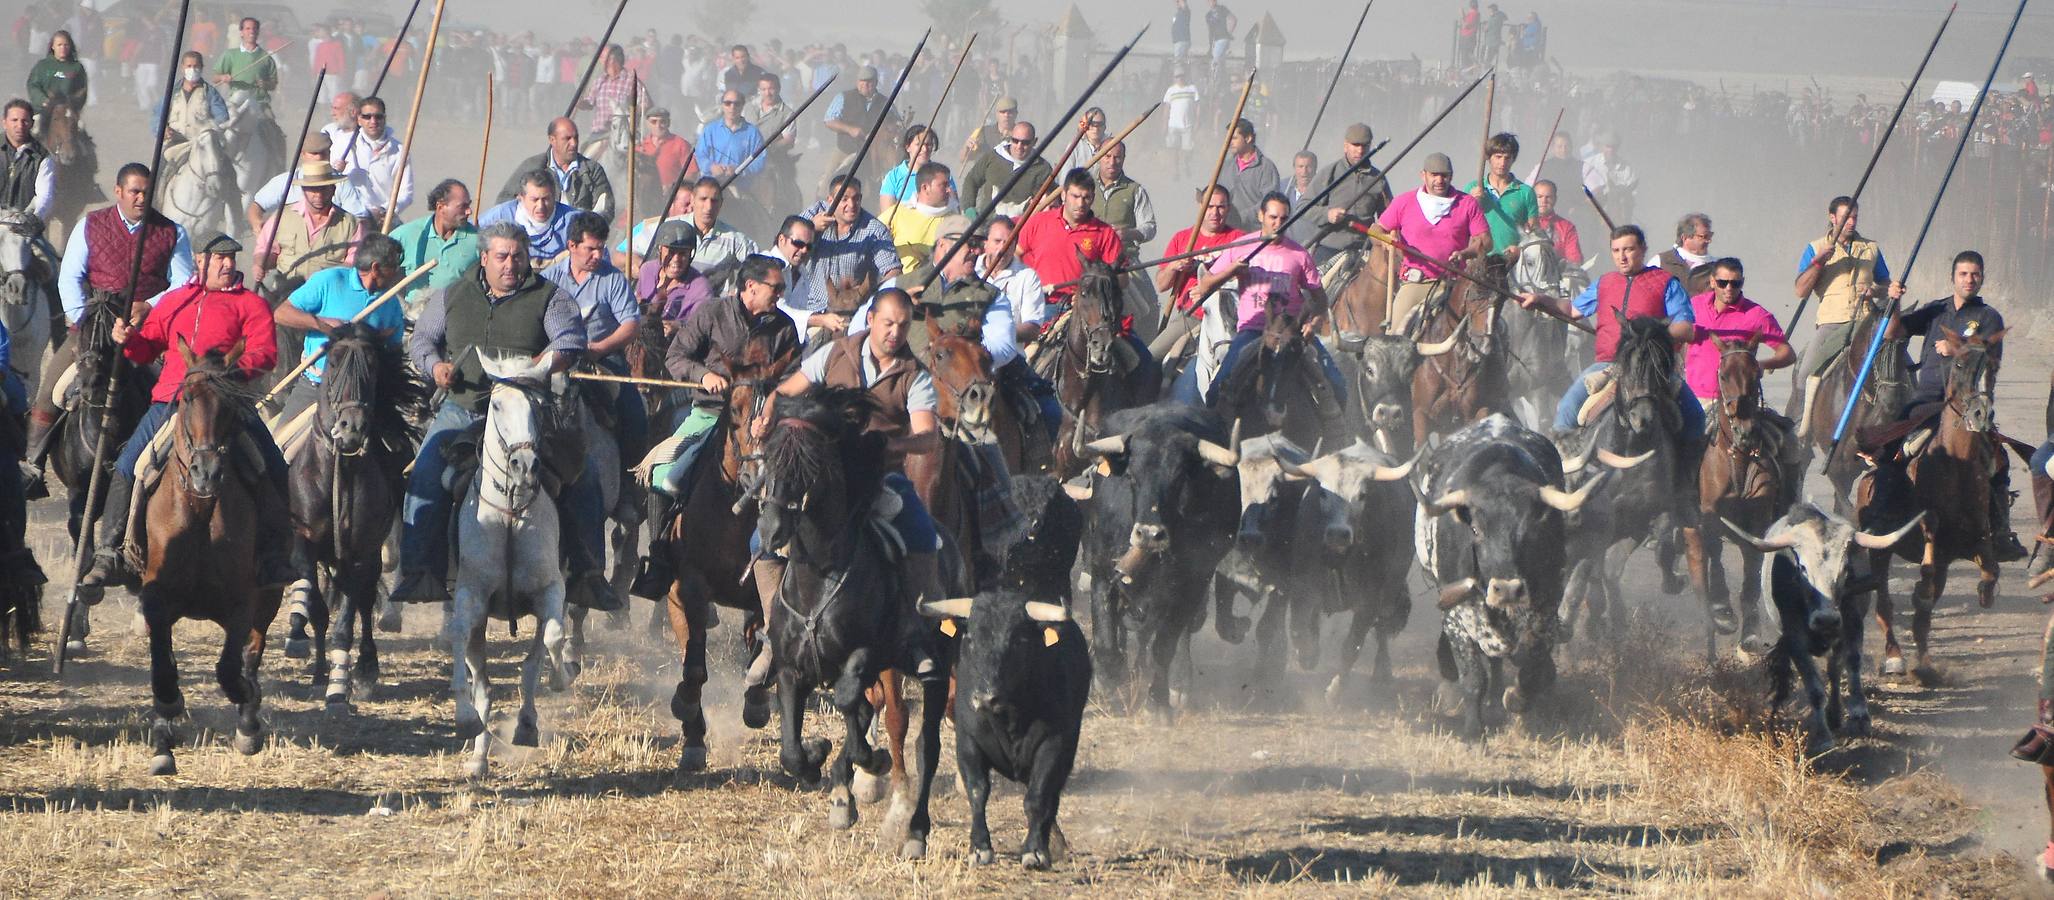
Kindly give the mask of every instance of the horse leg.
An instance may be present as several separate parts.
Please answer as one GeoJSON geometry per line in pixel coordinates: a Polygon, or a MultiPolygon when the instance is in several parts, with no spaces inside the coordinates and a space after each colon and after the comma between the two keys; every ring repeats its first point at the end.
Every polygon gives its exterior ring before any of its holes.
{"type": "MultiPolygon", "coordinates": [[[[259,616],[243,629],[245,638],[242,648],[239,673],[245,697],[239,704],[239,718],[234,746],[243,755],[254,755],[262,748],[265,726],[260,716],[263,696],[261,685],[260,669],[265,647],[270,616],[259,616]]],[[[275,598],[271,611],[275,616],[275,598]]]]}
{"type": "Polygon", "coordinates": [[[145,585],[142,590],[141,605],[147,622],[153,699],[151,728],[153,754],[148,773],[154,775],[174,775],[177,771],[173,749],[178,738],[173,722],[185,714],[185,701],[179,687],[176,660],[172,650],[172,627],[177,617],[162,610],[161,590],[153,585],[145,585]]]}
{"type": "Polygon", "coordinates": [[[378,583],[379,574],[376,568],[366,564],[359,576],[342,595],[345,602],[342,615],[356,620],[356,643],[351,677],[353,690],[360,691],[368,698],[373,697],[382,674],[375,634],[376,630],[378,583]]]}
{"type": "Polygon", "coordinates": [[[777,672],[781,733],[780,764],[783,770],[808,787],[818,783],[829,749],[829,741],[818,737],[808,739],[803,737],[803,716],[806,703],[812,692],[809,687],[802,686],[795,672],[787,666],[777,672]]]}
{"type": "MultiPolygon", "coordinates": [[[[1717,660],[1717,634],[1732,633],[1742,627],[1736,620],[1728,597],[1723,594],[1713,595],[1709,586],[1708,566],[1717,564],[1709,560],[1702,529],[1692,524],[1681,529],[1691,581],[1702,603],[1708,611],[1709,626],[1706,636],[1706,662],[1709,667],[1717,660]]],[[[1715,538],[1712,547],[1715,552],[1718,546],[1715,538]]]]}
{"type": "MultiPolygon", "coordinates": [[[[857,799],[852,788],[854,772],[859,764],[867,771],[877,767],[875,748],[869,745],[868,736],[872,725],[873,711],[860,689],[844,690],[845,685],[837,684],[836,705],[843,717],[845,726],[844,740],[833,766],[830,788],[829,826],[837,830],[846,830],[854,826],[858,818],[857,799]]],[[[853,653],[841,678],[848,679],[865,651],[853,653]]]]}
{"type": "MultiPolygon", "coordinates": [[[[296,604],[304,603],[303,607],[293,609],[293,613],[305,612],[302,619],[312,643],[312,652],[306,654],[309,676],[318,688],[327,672],[323,669],[324,661],[329,660],[332,623],[335,618],[333,605],[341,602],[337,573],[331,570],[324,580],[309,582],[309,592],[294,594],[296,604]]],[[[294,658],[288,651],[287,658],[294,658]]]]}
{"type": "Polygon", "coordinates": [[[452,694],[455,705],[455,728],[458,739],[472,742],[471,757],[466,766],[466,776],[473,778],[481,777],[486,773],[489,736],[485,727],[489,710],[489,688],[485,667],[485,622],[483,600],[477,588],[460,579],[446,631],[451,637],[452,674],[452,694]]]}
{"type": "Polygon", "coordinates": [[[931,831],[930,803],[933,780],[937,770],[941,743],[941,723],[948,710],[949,684],[939,679],[920,682],[922,697],[922,717],[918,740],[917,788],[907,827],[907,834],[900,853],[901,859],[918,859],[924,857],[928,837],[931,831]]]}
{"type": "Polygon", "coordinates": [[[585,642],[586,620],[588,610],[583,606],[568,609],[568,627],[569,631],[565,664],[570,669],[570,677],[574,680],[582,670],[582,658],[585,642]]]}
{"type": "Polygon", "coordinates": [[[1894,599],[1889,588],[1889,573],[1890,555],[1888,551],[1870,551],[1870,566],[1875,584],[1874,614],[1883,637],[1883,657],[1879,664],[1879,675],[1902,675],[1905,671],[1901,648],[1897,639],[1894,621],[1894,599]]]}
{"type": "Polygon", "coordinates": [[[314,615],[312,608],[317,599],[314,595],[317,589],[314,580],[304,575],[314,570],[309,542],[296,534],[292,538],[292,557],[296,568],[304,576],[286,588],[286,595],[291,598],[289,605],[289,632],[283,651],[287,659],[313,659],[309,666],[310,675],[318,682],[321,675],[321,653],[311,652],[309,631],[314,615]]]}
{"type": "Polygon", "coordinates": [[[1999,574],[1994,548],[1989,538],[1985,538],[1983,545],[1976,559],[1980,572],[1977,589],[1978,608],[1989,609],[1993,605],[1999,574]]]}
{"type": "MultiPolygon", "coordinates": [[[[707,722],[704,714],[702,692],[708,677],[706,661],[706,602],[700,589],[705,586],[696,582],[688,592],[684,580],[673,583],[666,600],[673,636],[681,655],[680,677],[671,700],[671,712],[681,726],[681,744],[678,770],[682,772],[702,771],[707,763],[708,750],[705,740],[707,722]]],[[[684,578],[698,581],[697,576],[688,574],[684,578]]]]}
{"type": "Polygon", "coordinates": [[[899,672],[888,669],[881,673],[876,681],[865,690],[865,699],[876,712],[881,713],[887,737],[886,748],[890,756],[890,776],[888,780],[879,779],[866,770],[856,771],[854,785],[856,798],[867,805],[882,801],[888,793],[894,796],[903,796],[907,781],[904,744],[908,726],[908,714],[903,692],[904,680],[899,672]]]}
{"type": "Polygon", "coordinates": [[[514,746],[529,747],[539,747],[539,727],[536,697],[540,687],[541,670],[547,651],[545,644],[545,629],[538,626],[531,638],[529,651],[522,665],[520,688],[521,703],[511,741],[514,746]]]}
{"type": "MultiPolygon", "coordinates": [[[[337,609],[329,615],[325,630],[326,647],[325,656],[328,666],[325,701],[330,707],[339,711],[347,709],[357,666],[362,662],[355,652],[356,639],[354,631],[359,615],[356,608],[363,604],[358,592],[361,586],[354,569],[336,572],[329,577],[327,595],[334,598],[337,609]]],[[[371,636],[367,629],[362,638],[367,645],[371,636]]]]}
{"type": "Polygon", "coordinates": [[[1740,592],[1742,619],[1740,648],[1743,653],[1754,656],[1764,655],[1772,650],[1772,641],[1761,632],[1765,626],[1764,613],[1774,614],[1763,607],[1760,578],[1765,555],[1750,544],[1740,542],[1738,546],[1742,567],[1742,582],[1740,592]]]}
{"type": "Polygon", "coordinates": [[[1943,594],[1947,577],[1947,562],[1940,559],[1930,537],[1926,544],[1924,560],[1921,566],[1921,582],[1914,596],[1913,623],[1913,637],[1915,652],[1914,676],[1922,682],[1929,685],[1937,682],[1939,675],[1931,664],[1929,643],[1932,614],[1939,598],[1943,594]]]}

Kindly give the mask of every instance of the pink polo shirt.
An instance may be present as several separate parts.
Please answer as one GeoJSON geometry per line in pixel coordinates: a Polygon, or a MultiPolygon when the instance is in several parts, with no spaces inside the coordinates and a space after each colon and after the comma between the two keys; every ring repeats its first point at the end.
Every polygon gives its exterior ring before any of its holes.
{"type": "Polygon", "coordinates": [[[1788,340],[1774,315],[1743,295],[1737,304],[1722,312],[1715,308],[1714,293],[1709,291],[1690,298],[1699,337],[1687,347],[1685,362],[1686,379],[1694,395],[1700,398],[1713,399],[1718,396],[1718,371],[1720,352],[1711,335],[1729,341],[1743,341],[1759,333],[1763,345],[1781,346],[1788,340]]]}
{"type": "Polygon", "coordinates": [[[1280,237],[1251,259],[1249,255],[1259,244],[1242,245],[1221,251],[1210,267],[1212,274],[1228,272],[1245,259],[1249,260],[1249,268],[1240,288],[1237,316],[1237,331],[1260,330],[1265,324],[1268,299],[1278,296],[1286,313],[1295,315],[1302,311],[1306,290],[1321,288],[1319,271],[1308,251],[1288,237],[1280,237]]]}
{"type": "MultiPolygon", "coordinates": [[[[1419,203],[1419,189],[1398,196],[1378,218],[1378,224],[1387,231],[1394,233],[1408,246],[1435,262],[1446,262],[1456,251],[1466,248],[1474,235],[1488,232],[1488,226],[1481,207],[1472,196],[1458,192],[1448,214],[1435,223],[1428,220],[1419,203]]],[[[1409,253],[1405,271],[1421,271],[1428,279],[1437,277],[1436,271],[1411,263],[1409,253]]]]}

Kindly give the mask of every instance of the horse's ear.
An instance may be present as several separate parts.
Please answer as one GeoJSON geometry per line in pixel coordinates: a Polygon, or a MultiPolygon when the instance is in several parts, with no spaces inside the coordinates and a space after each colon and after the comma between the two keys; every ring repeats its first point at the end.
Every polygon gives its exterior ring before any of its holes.
{"type": "Polygon", "coordinates": [[[1722,354],[1732,349],[1733,344],[1716,334],[1712,334],[1710,337],[1715,346],[1722,354]]]}
{"type": "Polygon", "coordinates": [[[1958,344],[1963,343],[1964,340],[1962,335],[1953,329],[1943,325],[1938,327],[1942,333],[1942,337],[1951,342],[1958,344]]]}
{"type": "Polygon", "coordinates": [[[176,338],[177,349],[185,365],[189,368],[197,362],[197,357],[185,337],[181,335],[176,338]]]}
{"type": "Polygon", "coordinates": [[[1982,343],[1986,346],[1993,346],[2001,342],[2010,329],[2006,328],[1980,337],[1982,343]]]}
{"type": "Polygon", "coordinates": [[[1750,334],[1746,345],[1748,350],[1752,351],[1759,347],[1764,339],[1764,333],[1758,328],[1750,334]]]}
{"type": "Polygon", "coordinates": [[[239,338],[236,342],[226,353],[223,358],[224,366],[228,368],[234,368],[246,349],[246,339],[239,338]]]}

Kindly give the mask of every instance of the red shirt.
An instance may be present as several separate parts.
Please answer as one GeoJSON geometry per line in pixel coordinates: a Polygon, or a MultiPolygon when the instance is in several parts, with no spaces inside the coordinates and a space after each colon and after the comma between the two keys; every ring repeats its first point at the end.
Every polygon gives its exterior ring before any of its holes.
{"type": "MultiPolygon", "coordinates": [[[[1165,255],[1173,256],[1194,249],[1204,249],[1232,242],[1247,236],[1245,232],[1229,228],[1212,235],[1200,234],[1195,248],[1191,242],[1191,229],[1187,229],[1175,233],[1168,242],[1165,255]]],[[[1205,312],[1204,307],[1193,308],[1194,299],[1192,293],[1195,286],[1197,269],[1211,263],[1212,256],[1202,256],[1195,258],[1199,265],[1190,271],[1178,276],[1173,283],[1172,293],[1178,308],[1202,318],[1205,312]]]]}
{"type": "MultiPolygon", "coordinates": [[[[1017,242],[1021,260],[1035,271],[1046,286],[1076,281],[1082,274],[1083,268],[1078,256],[1116,266],[1123,247],[1117,230],[1095,216],[1072,227],[1065,221],[1061,209],[1049,209],[1034,215],[1022,227],[1017,242]]],[[[1076,289],[1072,286],[1050,290],[1050,302],[1064,302],[1076,289]]]]}
{"type": "Polygon", "coordinates": [[[665,190],[677,181],[681,167],[686,168],[688,176],[697,177],[699,167],[695,155],[690,152],[690,145],[680,136],[674,133],[667,133],[660,141],[653,136],[645,137],[638,146],[637,153],[645,157],[652,156],[665,190]]]}
{"type": "Polygon", "coordinates": [[[346,62],[343,45],[340,41],[330,38],[319,42],[315,47],[314,62],[317,69],[326,69],[330,78],[347,77],[345,72],[346,62]]]}
{"type": "Polygon", "coordinates": [[[1571,264],[1581,266],[1584,260],[1580,245],[1578,232],[1573,223],[1555,213],[1545,217],[1536,216],[1533,221],[1548,228],[1556,252],[1571,264]]]}
{"type": "Polygon", "coordinates": [[[164,358],[163,368],[150,396],[154,402],[175,402],[187,368],[182,354],[171,351],[182,338],[196,356],[214,350],[229,350],[240,340],[244,347],[237,366],[250,378],[271,370],[277,361],[275,326],[269,304],[239,283],[225,291],[210,291],[197,281],[175,289],[160,299],[143,324],[132,332],[123,346],[124,355],[139,366],[164,358]]]}

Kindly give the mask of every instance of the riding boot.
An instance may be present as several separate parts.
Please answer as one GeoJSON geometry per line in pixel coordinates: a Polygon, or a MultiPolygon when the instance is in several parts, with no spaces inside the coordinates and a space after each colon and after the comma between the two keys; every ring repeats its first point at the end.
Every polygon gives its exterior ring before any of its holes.
{"type": "Polygon", "coordinates": [[[1802,402],[1797,405],[1798,413],[1795,420],[1797,436],[1801,442],[1809,440],[1813,405],[1823,376],[1812,375],[1805,379],[1802,402]]]}
{"type": "MultiPolygon", "coordinates": [[[[77,581],[81,588],[97,589],[112,585],[133,587],[138,583],[135,574],[130,571],[121,548],[126,536],[134,484],[132,477],[117,471],[109,474],[104,510],[99,520],[96,544],[91,569],[77,581]]],[[[94,589],[87,597],[89,603],[98,603],[99,591],[94,589]]]]}
{"type": "Polygon", "coordinates": [[[23,491],[25,499],[32,501],[48,498],[49,492],[44,476],[44,467],[57,418],[54,414],[31,410],[28,417],[29,423],[26,445],[26,452],[22,461],[23,491]]]}
{"type": "Polygon", "coordinates": [[[941,578],[936,553],[907,552],[902,568],[904,582],[902,586],[909,602],[901,614],[901,634],[914,664],[914,676],[924,680],[939,677],[939,670],[927,644],[931,630],[919,609],[919,603],[946,599],[946,594],[941,578]]]}
{"type": "Polygon", "coordinates": [[[649,509],[648,521],[653,526],[648,551],[643,560],[641,569],[628,591],[633,596],[654,600],[664,599],[677,579],[672,561],[673,549],[668,533],[672,505],[668,497],[660,491],[651,490],[648,497],[649,509]]]}
{"type": "Polygon", "coordinates": [[[751,563],[751,571],[763,616],[763,626],[760,635],[761,648],[745,675],[745,687],[753,689],[767,688],[773,669],[773,643],[770,627],[774,608],[777,604],[777,594],[785,573],[786,561],[772,557],[763,557],[751,563]]]}
{"type": "Polygon", "coordinates": [[[2033,564],[2028,573],[2029,585],[2054,567],[2054,479],[2044,473],[2035,471],[2032,476],[2031,485],[2038,525],[2036,556],[2033,564]]]}
{"type": "Polygon", "coordinates": [[[1992,480],[1989,509],[1990,531],[1993,549],[2000,564],[2016,562],[2025,559],[2029,554],[2010,525],[2010,511],[2017,495],[2010,490],[2008,472],[2001,470],[1992,480]]]}

